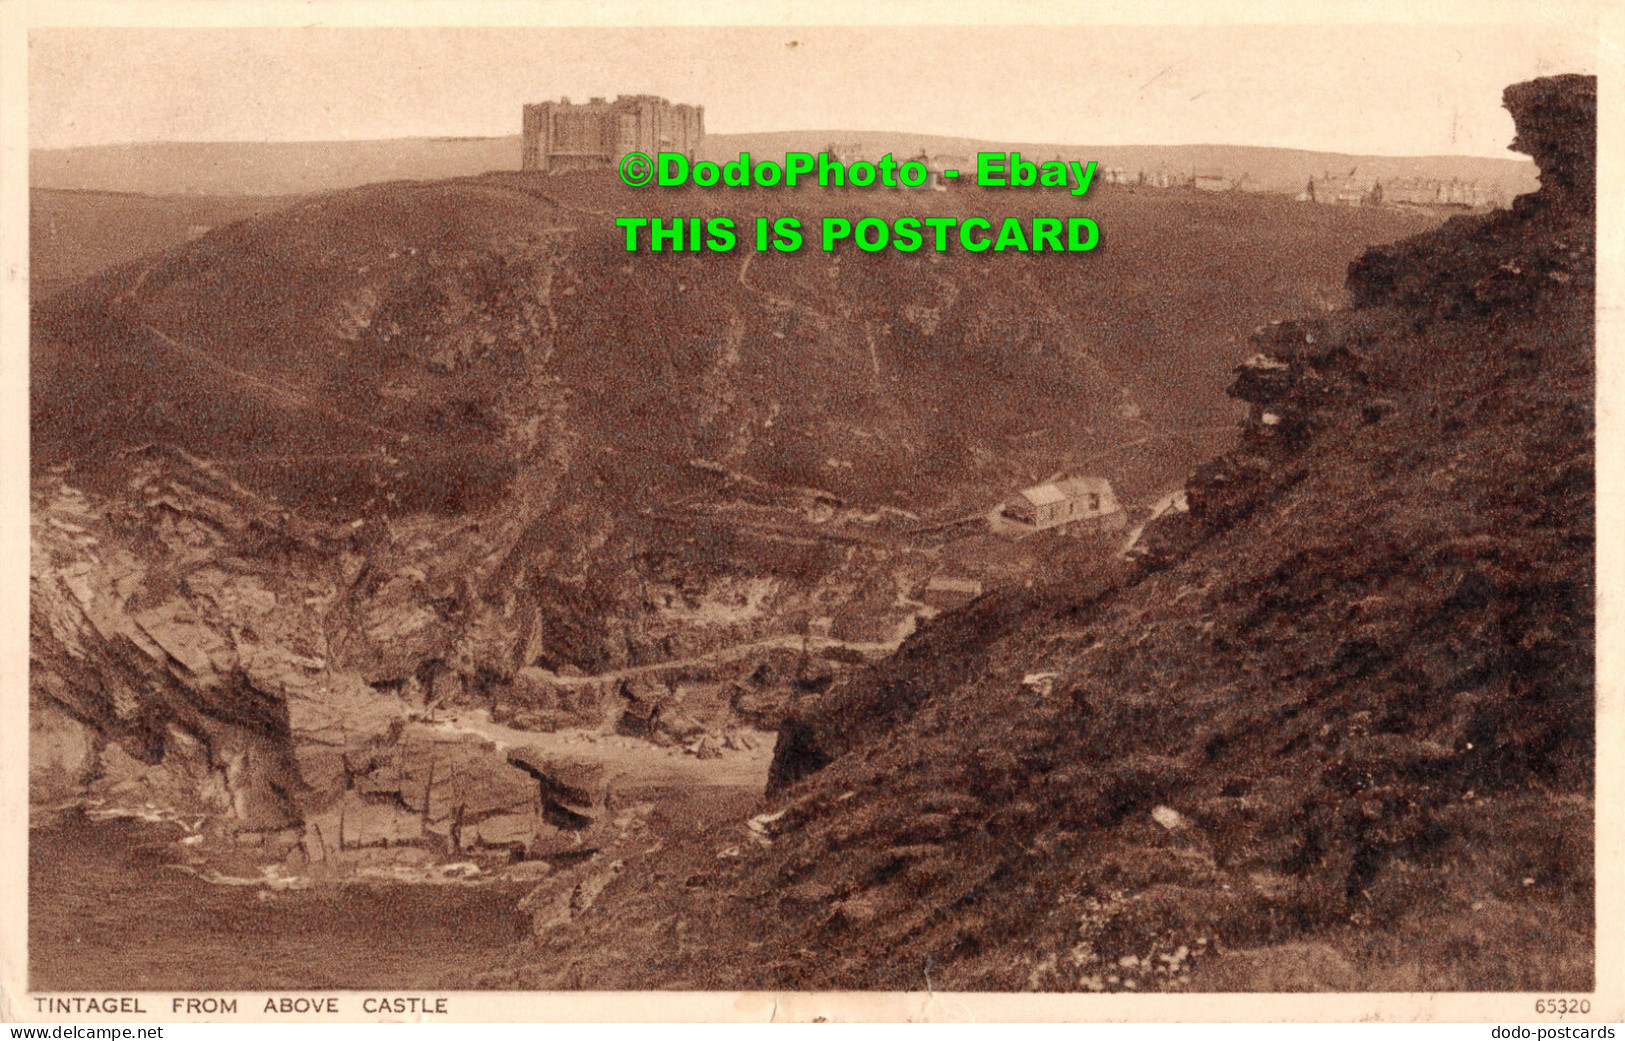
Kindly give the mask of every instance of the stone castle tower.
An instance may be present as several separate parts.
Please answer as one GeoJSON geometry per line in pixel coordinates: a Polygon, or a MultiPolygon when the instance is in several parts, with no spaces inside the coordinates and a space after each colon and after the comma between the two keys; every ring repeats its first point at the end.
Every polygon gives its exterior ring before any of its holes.
{"type": "Polygon", "coordinates": [[[704,106],[671,103],[653,95],[620,95],[613,103],[597,97],[584,104],[572,104],[568,98],[523,106],[523,149],[522,170],[552,172],[615,166],[625,154],[636,151],[652,155],[662,151],[682,153],[693,159],[704,136],[704,106]]]}

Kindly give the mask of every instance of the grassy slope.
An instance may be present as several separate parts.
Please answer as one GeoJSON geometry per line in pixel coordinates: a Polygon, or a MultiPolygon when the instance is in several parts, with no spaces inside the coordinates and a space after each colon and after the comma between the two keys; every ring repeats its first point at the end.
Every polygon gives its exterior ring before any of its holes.
{"type": "Polygon", "coordinates": [[[119,192],[92,192],[34,189],[30,195],[30,295],[35,302],[43,301],[53,293],[111,267],[172,248],[213,228],[279,208],[295,201],[288,197],[253,196],[213,197],[148,196],[119,192]]]}
{"type": "Polygon", "coordinates": [[[569,465],[579,478],[634,497],[700,454],[774,479],[922,506],[968,476],[996,490],[1086,456],[1118,480],[1155,488],[1201,457],[1198,428],[1228,427],[1235,411],[1218,393],[1252,325],[1334,300],[1344,265],[1364,246],[1427,226],[1421,218],[1383,211],[1329,210],[1269,198],[1102,191],[1083,203],[1036,193],[633,192],[603,177],[493,176],[460,181],[379,185],[321,197],[209,233],[160,256],[113,271],[38,308],[34,354],[35,449],[42,462],[74,454],[76,445],[121,446],[166,439],[200,455],[234,460],[238,478],[312,508],[455,508],[501,496],[505,477],[539,455],[569,465]],[[1103,245],[1087,255],[866,254],[862,252],[626,254],[613,216],[779,215],[1094,215],[1103,245]],[[1116,412],[1125,399],[1139,406],[1143,421],[1125,424],[1116,412]],[[1004,465],[1020,436],[1033,461],[1004,465]]]}

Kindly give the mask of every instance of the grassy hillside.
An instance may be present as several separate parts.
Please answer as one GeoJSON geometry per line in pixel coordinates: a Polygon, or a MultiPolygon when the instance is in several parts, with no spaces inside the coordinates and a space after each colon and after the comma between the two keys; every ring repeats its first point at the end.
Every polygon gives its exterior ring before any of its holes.
{"type": "Polygon", "coordinates": [[[964,493],[986,494],[1084,460],[1128,487],[1151,490],[1183,473],[1236,419],[1220,390],[1250,328],[1278,316],[1332,305],[1345,266],[1362,248],[1427,226],[1421,218],[1390,212],[1306,207],[1269,197],[1121,191],[1079,201],[1031,193],[635,192],[604,176],[549,178],[513,174],[426,184],[403,182],[332,194],[212,231],[169,252],[110,272],[38,308],[34,354],[34,449],[43,463],[98,447],[166,442],[231,466],[237,479],[311,509],[452,510],[499,500],[516,474],[562,468],[628,502],[651,495],[696,455],[766,478],[919,509],[954,503],[964,493]],[[1015,217],[1091,214],[1103,232],[1092,254],[777,252],[627,254],[614,215],[731,215],[745,228],[757,215],[1015,217]]]}
{"type": "Polygon", "coordinates": [[[35,188],[30,195],[30,295],[37,302],[57,291],[105,269],[166,250],[223,225],[274,210],[295,201],[287,197],[230,196],[218,197],[152,196],[110,191],[63,191],[35,188]]]}
{"type": "Polygon", "coordinates": [[[430,180],[519,168],[520,140],[518,136],[497,138],[412,138],[368,141],[303,142],[157,142],[30,151],[30,185],[35,188],[129,192],[145,194],[282,195],[328,191],[389,180],[430,180]]]}

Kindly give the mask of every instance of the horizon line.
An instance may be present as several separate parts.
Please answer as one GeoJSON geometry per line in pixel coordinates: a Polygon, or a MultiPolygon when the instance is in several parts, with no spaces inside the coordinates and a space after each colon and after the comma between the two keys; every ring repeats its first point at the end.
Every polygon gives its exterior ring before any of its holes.
{"type": "MultiPolygon", "coordinates": [[[[1226,142],[1081,144],[1008,140],[945,133],[892,130],[869,130],[806,128],[782,130],[752,130],[706,133],[708,138],[735,137],[776,134],[835,134],[912,136],[922,138],[953,139],[990,144],[1061,149],[1118,148],[1227,148],[1337,156],[1353,158],[1407,159],[1474,159],[1533,164],[1533,158],[1507,147],[1505,155],[1442,152],[1416,153],[1361,152],[1282,145],[1243,144],[1226,142]]],[[[156,139],[65,145],[28,146],[28,154],[77,150],[131,148],[162,146],[259,146],[380,144],[414,142],[491,142],[522,138],[522,133],[461,135],[433,134],[385,137],[261,139],[156,139]]]]}

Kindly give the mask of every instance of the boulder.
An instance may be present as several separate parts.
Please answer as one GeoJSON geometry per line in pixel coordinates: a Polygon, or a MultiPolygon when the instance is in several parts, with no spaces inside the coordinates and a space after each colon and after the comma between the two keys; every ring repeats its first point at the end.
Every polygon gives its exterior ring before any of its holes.
{"type": "Polygon", "coordinates": [[[517,670],[511,685],[511,697],[518,703],[534,709],[558,709],[569,699],[569,687],[561,682],[559,674],[547,669],[533,667],[517,670]]]}
{"type": "Polygon", "coordinates": [[[602,765],[572,762],[556,759],[539,750],[519,746],[508,751],[506,761],[533,779],[533,788],[540,801],[542,820],[564,830],[584,830],[609,819],[610,787],[608,772],[602,765]]]}
{"type": "Polygon", "coordinates": [[[1021,688],[1024,694],[1042,700],[1051,696],[1060,674],[1053,671],[1040,671],[1025,674],[1021,682],[1021,688]]]}
{"type": "Polygon", "coordinates": [[[376,847],[388,847],[415,842],[424,838],[426,833],[421,815],[387,798],[349,792],[337,803],[318,813],[306,814],[304,848],[311,862],[331,861],[340,851],[376,847]]]}
{"type": "Polygon", "coordinates": [[[619,694],[625,705],[616,723],[616,732],[630,736],[650,737],[660,728],[662,715],[672,695],[670,688],[651,675],[638,675],[624,679],[619,687],[619,694]]]}
{"type": "Polygon", "coordinates": [[[30,705],[29,762],[29,795],[31,803],[51,803],[80,795],[97,767],[96,737],[93,731],[49,702],[40,702],[30,705]]]}
{"type": "Polygon", "coordinates": [[[515,768],[492,744],[467,735],[449,734],[422,726],[405,729],[397,745],[381,749],[365,764],[366,772],[355,780],[355,789],[365,795],[392,797],[409,810],[423,815],[430,822],[476,821],[501,813],[533,813],[537,800],[536,786],[523,770],[515,768]]]}
{"type": "Polygon", "coordinates": [[[730,706],[735,717],[741,722],[762,730],[776,730],[782,721],[789,699],[789,688],[781,683],[756,689],[737,684],[730,699],[730,706]]]}
{"type": "Polygon", "coordinates": [[[713,735],[707,734],[693,740],[684,750],[699,759],[704,760],[720,759],[723,755],[722,742],[713,735]]]}

